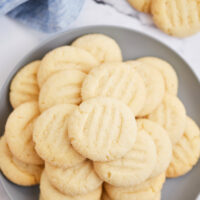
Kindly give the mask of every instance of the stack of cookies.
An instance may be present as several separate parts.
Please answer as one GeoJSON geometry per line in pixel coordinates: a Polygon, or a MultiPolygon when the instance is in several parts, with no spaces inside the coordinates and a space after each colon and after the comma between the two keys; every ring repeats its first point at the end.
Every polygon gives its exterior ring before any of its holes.
{"type": "Polygon", "coordinates": [[[167,34],[179,37],[184,37],[189,36],[196,33],[200,31],[200,4],[199,0],[190,0],[186,1],[182,0],[128,0],[128,1],[133,7],[139,11],[147,13],[152,14],[154,22],[158,28],[159,28],[167,34]]]}
{"type": "Polygon", "coordinates": [[[178,84],[177,76],[172,66],[165,61],[154,57],[146,57],[123,62],[120,47],[112,38],[101,34],[90,34],[81,37],[74,41],[71,46],[59,47],[49,52],[39,61],[34,61],[21,69],[13,79],[10,88],[10,102],[14,109],[8,118],[5,128],[5,133],[0,142],[0,166],[3,173],[9,180],[19,185],[27,186],[40,184],[40,200],[119,200],[160,200],[161,192],[166,177],[177,177],[189,172],[199,159],[200,151],[200,132],[198,127],[192,119],[187,116],[184,106],[177,96],[178,84]]]}

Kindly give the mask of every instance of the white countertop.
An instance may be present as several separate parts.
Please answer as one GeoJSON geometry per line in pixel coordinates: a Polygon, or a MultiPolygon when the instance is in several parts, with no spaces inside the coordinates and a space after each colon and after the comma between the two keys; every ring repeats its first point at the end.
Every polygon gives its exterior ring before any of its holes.
{"type": "MultiPolygon", "coordinates": [[[[76,21],[71,24],[69,28],[71,28],[89,25],[98,25],[102,24],[123,26],[146,33],[160,40],[168,45],[178,52],[179,54],[183,56],[193,69],[199,78],[200,80],[200,33],[190,37],[182,39],[171,37],[165,34],[155,27],[152,20],[150,16],[136,11],[130,7],[128,3],[124,0],[104,0],[105,4],[97,3],[101,0],[86,0],[82,10],[79,16],[76,21]]],[[[12,69],[21,58],[25,55],[32,49],[37,46],[40,42],[48,38],[52,34],[47,34],[35,31],[22,25],[15,21],[6,17],[1,16],[0,19],[0,88],[12,69]]],[[[2,197],[1,186],[0,188],[0,193],[2,197]]],[[[7,198],[4,197],[3,200],[7,198]]]]}

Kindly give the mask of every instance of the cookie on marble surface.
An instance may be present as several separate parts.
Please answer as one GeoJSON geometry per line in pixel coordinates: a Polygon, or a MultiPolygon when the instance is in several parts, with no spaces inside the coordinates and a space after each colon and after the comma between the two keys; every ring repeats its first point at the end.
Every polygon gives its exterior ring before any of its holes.
{"type": "Polygon", "coordinates": [[[21,69],[17,73],[13,79],[11,83],[9,96],[12,107],[15,108],[21,104],[30,101],[38,101],[39,89],[37,82],[37,74],[40,63],[40,60],[34,61],[28,64],[21,69]]]}
{"type": "Polygon", "coordinates": [[[128,0],[128,1],[130,4],[132,6],[137,10],[141,12],[150,13],[151,11],[151,4],[152,0],[128,0]]]}
{"type": "Polygon", "coordinates": [[[151,7],[151,11],[153,16],[153,19],[158,28],[170,35],[176,36],[179,37],[185,37],[194,34],[199,31],[200,31],[200,17],[199,1],[197,0],[184,1],[174,0],[153,0],[152,3],[151,7]]]}
{"type": "Polygon", "coordinates": [[[167,177],[177,177],[185,174],[191,170],[194,165],[198,162],[200,153],[200,131],[198,126],[191,118],[187,117],[186,126],[186,128],[182,137],[181,138],[173,148],[173,153],[172,160],[169,167],[168,168],[166,173],[167,177]]]}
{"type": "Polygon", "coordinates": [[[131,187],[116,187],[106,183],[105,182],[104,187],[110,199],[117,200],[156,200],[159,198],[160,194],[159,194],[162,188],[165,181],[165,173],[162,174],[156,177],[149,179],[142,183],[138,185],[131,187]]]}
{"type": "Polygon", "coordinates": [[[94,169],[101,179],[108,183],[117,187],[126,187],[135,186],[143,182],[150,177],[156,165],[157,157],[156,148],[155,143],[154,143],[152,138],[143,130],[142,131],[138,131],[138,133],[136,141],[133,147],[126,155],[121,158],[120,159],[108,162],[94,162],[94,169]]]}
{"type": "Polygon", "coordinates": [[[130,150],[131,150],[135,142],[137,131],[136,123],[135,118],[128,106],[121,102],[115,99],[103,97],[97,97],[83,102],[72,114],[69,119],[68,132],[71,143],[75,150],[85,157],[95,161],[106,161],[113,160],[119,158],[124,155],[130,150]]]}
{"type": "Polygon", "coordinates": [[[145,102],[143,107],[139,113],[138,116],[141,117],[145,116],[153,112],[156,108],[161,102],[163,98],[165,92],[164,81],[162,76],[160,72],[153,67],[144,63],[137,61],[128,61],[127,63],[129,64],[137,71],[144,81],[146,89],[146,97],[145,102]]]}
{"type": "Polygon", "coordinates": [[[99,66],[92,70],[85,79],[83,83],[81,92],[83,100],[85,100],[96,97],[100,96],[116,98],[116,99],[120,100],[129,106],[135,115],[137,115],[143,107],[145,102],[146,94],[146,88],[143,80],[137,72],[133,68],[133,67],[128,64],[118,62],[120,63],[106,63],[99,66]]]}
{"type": "Polygon", "coordinates": [[[10,149],[10,150],[14,156],[23,162],[30,164],[43,164],[43,160],[39,157],[35,150],[35,145],[32,139],[33,130],[33,126],[36,118],[38,117],[40,113],[39,112],[38,103],[35,101],[31,102],[29,102],[22,104],[15,109],[9,116],[6,123],[5,130],[5,134],[8,145],[10,149]]]}
{"type": "Polygon", "coordinates": [[[78,65],[78,67],[82,69],[83,72],[89,72],[91,69],[99,64],[97,60],[88,52],[82,49],[76,47],[68,46],[64,46],[54,49],[45,55],[41,62],[37,77],[39,86],[41,87],[48,78],[53,74],[63,69],[64,68],[65,70],[65,65],[68,64],[78,65]]]}
{"type": "Polygon", "coordinates": [[[105,35],[96,33],[97,34],[90,34],[84,35],[76,39],[72,44],[72,46],[73,46],[84,49],[85,50],[92,54],[99,62],[99,63],[110,62],[118,62],[122,61],[122,57],[121,50],[119,46],[114,39],[105,35]]]}
{"type": "Polygon", "coordinates": [[[149,119],[156,122],[162,126],[167,130],[169,136],[172,143],[172,144],[176,144],[181,138],[184,132],[186,123],[186,112],[184,106],[180,100],[176,96],[168,94],[166,94],[162,102],[156,109],[153,113],[148,116],[149,119]]]}
{"type": "Polygon", "coordinates": [[[81,89],[82,83],[86,75],[86,74],[76,69],[69,69],[61,71],[55,73],[45,82],[41,88],[39,95],[39,107],[41,112],[55,105],[60,104],[66,103],[73,104],[77,105],[81,103],[81,89]]]}
{"type": "Polygon", "coordinates": [[[175,95],[177,95],[178,89],[178,78],[175,71],[171,65],[167,62],[159,58],[153,57],[141,57],[143,58],[139,58],[138,61],[145,63],[152,66],[156,69],[160,71],[163,77],[165,84],[165,91],[170,94],[175,95]]]}
{"type": "Polygon", "coordinates": [[[156,146],[157,158],[156,164],[154,169],[151,175],[151,177],[153,177],[157,176],[166,171],[171,161],[172,157],[172,145],[169,136],[167,135],[167,131],[161,126],[159,124],[147,119],[138,119],[137,122],[138,130],[143,130],[149,134],[152,138],[153,139],[156,146]]]}
{"type": "Polygon", "coordinates": [[[71,167],[83,161],[85,159],[75,151],[72,147],[69,140],[68,135],[68,116],[72,113],[76,106],[71,104],[61,104],[53,107],[43,112],[37,119],[34,126],[33,133],[33,139],[35,143],[35,148],[39,155],[46,161],[53,165],[60,167],[65,167],[63,168],[71,167]]]}
{"type": "Polygon", "coordinates": [[[100,187],[102,183],[102,180],[98,177],[93,168],[93,165],[91,161],[87,160],[73,167],[64,169],[65,168],[59,168],[54,166],[47,163],[45,165],[45,170],[51,184],[56,188],[65,194],[74,196],[77,195],[85,194],[94,190],[100,187]]]}
{"type": "Polygon", "coordinates": [[[40,182],[40,176],[42,172],[43,168],[43,166],[41,165],[33,165],[24,163],[20,161],[12,155],[6,142],[6,139],[4,135],[0,140],[0,168],[3,174],[12,182],[19,185],[25,186],[29,186],[37,184],[40,182]]]}
{"type": "Polygon", "coordinates": [[[102,191],[102,187],[101,186],[95,190],[90,192],[86,194],[73,196],[68,195],[64,194],[51,185],[51,183],[49,181],[45,171],[42,173],[40,185],[40,190],[42,197],[46,200],[100,200],[102,191]]]}

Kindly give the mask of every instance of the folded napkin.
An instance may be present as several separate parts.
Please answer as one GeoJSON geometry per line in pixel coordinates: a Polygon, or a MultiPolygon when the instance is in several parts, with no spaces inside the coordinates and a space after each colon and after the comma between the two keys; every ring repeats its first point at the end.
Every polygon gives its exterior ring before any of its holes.
{"type": "Polygon", "coordinates": [[[7,15],[18,20],[24,24],[28,25],[36,29],[41,30],[45,32],[55,32],[64,30],[70,23],[76,19],[83,5],[85,0],[0,0],[0,15],[7,15]]]}

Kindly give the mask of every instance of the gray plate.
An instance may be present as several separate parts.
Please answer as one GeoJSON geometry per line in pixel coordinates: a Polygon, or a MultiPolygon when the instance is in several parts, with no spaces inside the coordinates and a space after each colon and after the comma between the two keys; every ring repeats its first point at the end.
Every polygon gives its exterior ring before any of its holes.
{"type": "MultiPolygon", "coordinates": [[[[124,28],[109,26],[93,26],[91,27],[87,27],[75,29],[61,34],[48,41],[43,43],[26,56],[19,64],[14,67],[14,69],[8,78],[0,92],[0,134],[3,134],[6,119],[11,111],[12,110],[8,100],[9,86],[10,82],[15,73],[24,65],[36,59],[41,59],[44,55],[46,53],[52,49],[62,45],[70,44],[75,38],[88,33],[101,33],[109,35],[117,41],[122,50],[124,60],[134,59],[139,57],[148,56],[156,56],[166,60],[173,65],[178,75],[179,81],[179,96],[186,107],[188,115],[192,117],[200,125],[200,86],[199,81],[192,71],[187,63],[176,53],[168,47],[156,40],[148,36],[138,32],[124,28]]],[[[193,170],[186,175],[176,179],[166,180],[162,194],[162,200],[194,200],[200,191],[200,161],[193,169],[193,170]]],[[[38,200],[38,187],[21,187],[13,184],[4,178],[2,174],[0,174],[0,179],[11,200],[38,200]]]]}

